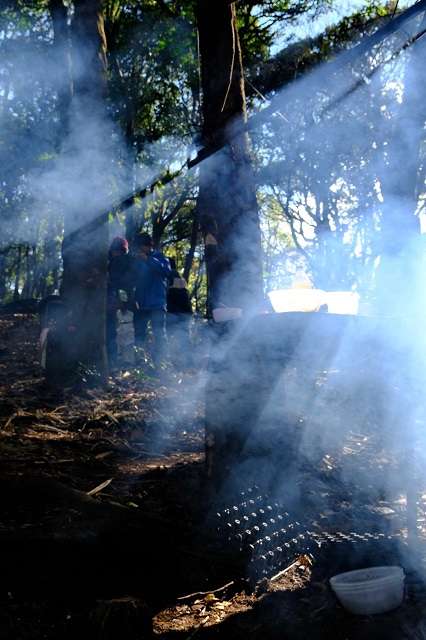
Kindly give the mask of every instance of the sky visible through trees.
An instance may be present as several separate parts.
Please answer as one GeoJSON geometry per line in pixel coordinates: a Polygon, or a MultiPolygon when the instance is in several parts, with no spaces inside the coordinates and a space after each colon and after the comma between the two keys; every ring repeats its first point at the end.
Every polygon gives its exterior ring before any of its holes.
{"type": "MultiPolygon", "coordinates": [[[[307,75],[308,70],[353,45],[413,3],[379,5],[364,2],[293,4],[269,2],[237,6],[249,116],[254,120],[273,100],[274,108],[250,133],[263,237],[266,288],[289,285],[299,269],[305,270],[315,285],[335,289],[356,289],[369,296],[374,285],[375,268],[382,252],[383,172],[392,163],[403,163],[392,140],[406,136],[405,150],[417,157],[412,196],[421,210],[424,177],[422,140],[413,130],[422,131],[422,115],[416,105],[400,119],[409,92],[404,81],[416,48],[420,50],[422,42],[406,49],[401,34],[389,37],[372,52],[338,72],[328,72],[326,65],[307,75]],[[335,99],[336,107],[324,112],[335,99]],[[290,84],[297,76],[306,78],[290,84]]],[[[58,46],[59,34],[52,31],[51,2],[5,4],[1,11],[0,46],[5,54],[1,79],[2,232],[0,294],[5,301],[21,296],[41,296],[59,289],[61,274],[61,246],[64,218],[74,220],[73,209],[101,212],[168,168],[172,171],[200,148],[201,101],[196,29],[191,3],[147,3],[139,10],[135,4],[115,1],[104,3],[107,64],[106,121],[70,120],[65,131],[59,108],[71,88],[67,59],[67,38],[58,46]]],[[[155,191],[118,216],[110,216],[110,237],[118,232],[130,234],[142,227],[155,231],[158,241],[177,259],[179,268],[187,266],[194,306],[202,310],[205,299],[204,249],[200,232],[195,234],[195,247],[189,245],[198,195],[198,174],[196,168],[168,185],[157,185],[155,191]]],[[[407,24],[408,37],[419,27],[421,16],[407,24]]],[[[392,194],[387,198],[399,203],[409,194],[392,194]]],[[[71,4],[67,28],[72,36],[73,13],[71,4]]]]}

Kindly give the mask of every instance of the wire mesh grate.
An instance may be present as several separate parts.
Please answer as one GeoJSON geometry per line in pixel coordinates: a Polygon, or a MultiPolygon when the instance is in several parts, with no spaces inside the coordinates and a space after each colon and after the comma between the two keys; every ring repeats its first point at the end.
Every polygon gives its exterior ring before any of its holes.
{"type": "Polygon", "coordinates": [[[384,532],[383,522],[376,520],[367,531],[361,524],[366,520],[360,517],[361,526],[359,530],[354,526],[344,531],[337,521],[333,523],[332,519],[320,521],[311,518],[297,519],[285,509],[283,504],[275,500],[255,486],[241,493],[235,504],[219,509],[216,514],[216,526],[219,539],[247,556],[249,565],[248,574],[256,580],[273,575],[289,564],[299,555],[308,554],[314,557],[330,548],[330,545],[366,545],[366,543],[384,544],[401,536],[400,532],[384,532]]]}

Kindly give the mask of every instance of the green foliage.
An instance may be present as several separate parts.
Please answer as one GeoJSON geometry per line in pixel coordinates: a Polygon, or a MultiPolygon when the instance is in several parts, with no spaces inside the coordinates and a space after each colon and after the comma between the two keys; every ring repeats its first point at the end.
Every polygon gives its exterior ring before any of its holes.
{"type": "Polygon", "coordinates": [[[161,3],[146,1],[135,3],[126,3],[126,11],[115,12],[116,19],[106,25],[109,37],[110,77],[110,94],[115,114],[128,136],[130,144],[134,145],[137,153],[142,152],[147,143],[153,142],[167,135],[190,139],[199,125],[198,104],[199,95],[196,37],[194,26],[187,18],[185,12],[181,15],[175,15],[173,6],[167,6],[165,13],[161,3]]]}
{"type": "MultiPolygon", "coordinates": [[[[60,245],[63,233],[61,211],[47,200],[41,211],[34,211],[25,189],[29,175],[46,170],[56,159],[62,134],[56,79],[45,73],[32,74],[33,68],[52,70],[53,34],[48,0],[3,1],[0,6],[0,54],[2,61],[0,80],[0,215],[1,232],[0,249],[0,297],[25,290],[35,296],[57,289],[60,266],[60,245]]],[[[129,175],[129,185],[167,167],[173,174],[193,145],[197,146],[200,133],[200,87],[194,0],[104,0],[105,27],[108,44],[108,109],[122,132],[128,148],[115,161],[129,175]]],[[[368,184],[357,194],[358,203],[350,187],[350,176],[358,176],[362,162],[371,164],[372,146],[366,150],[358,140],[351,150],[344,143],[336,149],[311,143],[306,133],[310,128],[299,104],[286,115],[288,127],[277,117],[253,135],[261,207],[267,284],[286,283],[302,257],[314,269],[314,252],[326,260],[325,243],[320,239],[322,190],[340,184],[329,203],[336,220],[333,231],[336,238],[352,233],[350,264],[346,282],[357,280],[355,249],[361,242],[364,253],[373,252],[371,239],[376,225],[374,215],[367,221],[362,211],[372,211],[377,203],[374,185],[368,184]],[[314,228],[313,237],[303,239],[294,214],[302,200],[314,228]],[[327,163],[329,182],[326,186],[315,166],[327,163]],[[293,144],[299,151],[297,162],[289,151],[293,144]],[[357,224],[363,217],[362,240],[357,224]]],[[[349,15],[317,37],[298,40],[298,25],[340,8],[337,0],[245,0],[237,4],[238,25],[248,83],[246,88],[254,109],[259,101],[251,86],[268,94],[355,42],[395,10],[395,3],[368,2],[362,10],[349,15]],[[271,50],[277,50],[277,42],[289,44],[271,58],[271,50]]],[[[160,184],[148,198],[136,200],[130,214],[121,214],[121,223],[158,230],[166,252],[175,257],[182,271],[189,249],[197,192],[197,176],[189,176],[165,186],[160,184]]],[[[365,139],[381,144],[367,124],[383,105],[394,109],[392,98],[379,93],[357,104],[354,115],[343,110],[333,117],[349,122],[355,117],[365,121],[365,139]]],[[[207,295],[201,238],[197,240],[189,284],[197,308],[201,309],[207,295]]],[[[311,115],[327,96],[313,96],[311,115]]],[[[116,228],[117,220],[110,215],[111,228],[116,228]]],[[[118,187],[112,184],[111,193],[119,193],[118,187]]]]}

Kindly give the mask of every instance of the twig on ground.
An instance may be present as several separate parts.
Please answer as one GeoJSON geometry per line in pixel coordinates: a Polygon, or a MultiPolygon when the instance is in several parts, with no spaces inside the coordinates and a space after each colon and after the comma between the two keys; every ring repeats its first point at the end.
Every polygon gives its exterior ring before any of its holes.
{"type": "Polygon", "coordinates": [[[177,598],[178,601],[183,600],[198,596],[202,596],[210,594],[214,594],[222,591],[226,589],[234,584],[234,581],[230,581],[230,582],[214,590],[205,591],[201,591],[193,593],[183,596],[177,598]]]}
{"type": "Polygon", "coordinates": [[[87,492],[86,492],[88,496],[92,496],[100,492],[104,489],[112,482],[113,478],[110,478],[91,490],[87,492]]]}
{"type": "Polygon", "coordinates": [[[269,579],[269,583],[270,582],[277,580],[288,572],[293,568],[299,565],[300,563],[300,559],[298,559],[292,563],[287,567],[276,574],[269,579]]]}
{"type": "Polygon", "coordinates": [[[6,431],[13,421],[17,416],[18,414],[17,415],[16,413],[9,417],[9,418],[5,424],[3,428],[4,431],[6,431]]]}
{"type": "Polygon", "coordinates": [[[94,456],[96,458],[94,459],[102,460],[112,455],[113,455],[114,452],[112,451],[108,451],[100,453],[99,453],[94,456]]]}
{"type": "Polygon", "coordinates": [[[66,458],[68,459],[50,460],[38,460],[34,461],[34,464],[39,464],[39,465],[43,464],[50,465],[55,464],[72,463],[76,461],[74,459],[66,458]]]}
{"type": "Polygon", "coordinates": [[[65,435],[69,435],[69,431],[61,429],[60,428],[48,425],[35,424],[31,424],[31,429],[38,429],[50,431],[57,433],[59,433],[65,435]]]}

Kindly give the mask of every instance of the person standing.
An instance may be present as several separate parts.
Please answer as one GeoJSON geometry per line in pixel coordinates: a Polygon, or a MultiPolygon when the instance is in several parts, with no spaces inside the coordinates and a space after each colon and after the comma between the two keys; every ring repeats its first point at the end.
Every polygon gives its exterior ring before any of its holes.
{"type": "Polygon", "coordinates": [[[117,357],[118,353],[117,340],[118,319],[117,314],[118,310],[125,312],[131,306],[132,300],[132,259],[129,253],[129,247],[126,239],[118,236],[113,239],[110,246],[108,257],[107,302],[106,317],[106,343],[109,366],[114,367],[117,363],[117,357]],[[122,297],[126,297],[125,301],[122,297]]]}
{"type": "Polygon", "coordinates": [[[171,273],[169,261],[160,251],[153,250],[153,245],[151,237],[148,233],[142,233],[135,238],[136,253],[134,267],[135,291],[134,295],[135,303],[134,319],[135,337],[135,348],[141,348],[145,347],[148,325],[150,324],[154,339],[154,347],[152,353],[154,364],[158,365],[164,355],[167,338],[166,329],[167,290],[171,273]]]}
{"type": "Polygon", "coordinates": [[[177,367],[186,368],[190,366],[192,357],[190,339],[190,329],[192,314],[193,312],[186,281],[178,272],[174,258],[169,258],[171,269],[170,283],[167,294],[167,327],[168,337],[172,360],[177,367]]]}

